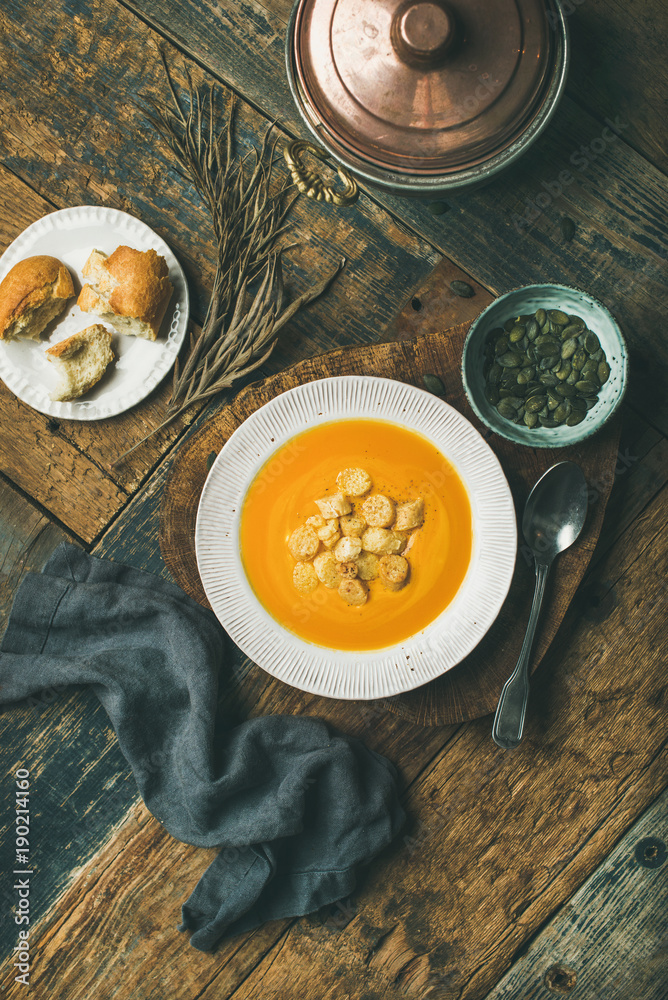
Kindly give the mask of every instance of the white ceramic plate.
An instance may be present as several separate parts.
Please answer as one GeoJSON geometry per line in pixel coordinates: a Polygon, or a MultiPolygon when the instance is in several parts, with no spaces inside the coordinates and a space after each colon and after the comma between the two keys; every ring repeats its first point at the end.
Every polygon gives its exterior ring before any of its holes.
{"type": "Polygon", "coordinates": [[[352,376],[315,381],[281,394],[254,413],[233,433],[212,466],[200,500],[196,529],[196,550],[199,572],[211,607],[233,640],[256,663],[278,679],[305,691],[334,698],[364,700],[390,696],[421,686],[456,665],[478,644],[495,619],[508,592],[514,568],[517,542],[516,519],[511,493],[498,461],[479,433],[458,411],[429,393],[390,379],[352,376]],[[261,467],[277,449],[305,429],[335,420],[360,417],[383,419],[420,433],[431,441],[457,470],[466,488],[472,508],[473,542],[471,562],[463,584],[451,604],[425,629],[401,643],[378,650],[354,652],[329,649],[304,641],[284,628],[261,606],[246,577],[240,555],[240,514],[246,492],[261,467]]]}
{"type": "Polygon", "coordinates": [[[74,298],[62,316],[49,326],[39,342],[26,340],[0,342],[0,377],[13,393],[37,411],[63,419],[95,420],[113,416],[135,405],[153,390],[172,367],[186,332],[189,314],[188,290],[183,270],[166,243],[143,222],[119,210],[88,205],[53,212],[33,223],[9,247],[0,260],[0,281],[18,261],[30,256],[44,254],[56,257],[70,269],[77,295],[83,283],[82,268],[93,248],[109,254],[121,244],[143,251],[152,248],[165,258],[174,290],[159,336],[155,342],[116,333],[110,324],[104,324],[113,334],[112,347],[117,359],[99,383],[79,401],[53,402],[50,397],[58,382],[57,372],[44,353],[46,348],[100,320],[93,314],[81,312],[74,298]]]}

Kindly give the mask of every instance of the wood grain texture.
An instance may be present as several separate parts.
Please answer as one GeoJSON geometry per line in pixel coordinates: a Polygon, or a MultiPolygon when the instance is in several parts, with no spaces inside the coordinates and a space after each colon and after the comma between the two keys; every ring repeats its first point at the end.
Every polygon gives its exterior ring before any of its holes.
{"type": "MultiPolygon", "coordinates": [[[[316,968],[320,1000],[345,996],[389,1000],[429,996],[467,1000],[483,997],[510,965],[516,952],[582,883],[642,810],[665,788],[668,777],[665,737],[666,688],[660,649],[665,633],[665,555],[656,543],[668,502],[664,489],[644,522],[643,541],[623,540],[612,549],[605,568],[614,576],[619,600],[602,623],[578,622],[568,647],[550,652],[536,680],[526,744],[517,753],[501,753],[491,742],[487,722],[469,723],[414,789],[409,801],[414,825],[387,859],[376,865],[367,887],[350,903],[354,915],[337,936],[300,920],[232,996],[237,1000],[260,996],[310,998],[316,968]],[[622,677],[616,670],[620,660],[627,666],[622,677]],[[607,635],[617,636],[613,649],[607,635]]],[[[226,992],[222,976],[203,996],[208,999],[226,992]]]]}
{"type": "MultiPolygon", "coordinates": [[[[450,210],[436,217],[418,200],[393,197],[374,189],[369,195],[430,242],[455,263],[496,295],[530,282],[549,281],[579,286],[602,300],[617,317],[631,345],[633,370],[630,398],[647,419],[665,432],[668,428],[668,399],[662,389],[668,376],[668,344],[661,334],[668,281],[665,220],[668,210],[667,178],[625,141],[630,132],[637,139],[640,128],[654,149],[664,132],[664,111],[656,102],[649,111],[644,91],[628,87],[624,116],[616,107],[608,125],[605,109],[593,116],[577,102],[584,88],[581,78],[592,71],[591,52],[606,74],[618,73],[614,53],[600,48],[610,16],[617,49],[632,37],[637,47],[631,45],[624,59],[637,61],[634,81],[641,75],[655,94],[666,72],[659,39],[646,46],[641,19],[635,18],[620,0],[610,8],[602,2],[590,6],[578,46],[588,59],[547,129],[531,149],[504,174],[479,190],[445,198],[450,210]],[[570,216],[577,226],[574,240],[565,243],[560,233],[561,216],[570,216]]],[[[283,0],[209,0],[196,3],[179,0],[131,0],[134,9],[269,115],[279,117],[291,134],[308,137],[292,100],[284,69],[284,39],[290,5],[283,0]]],[[[648,21],[662,22],[659,2],[646,6],[648,21]]],[[[616,92],[626,85],[625,77],[619,74],[616,92]]],[[[568,20],[578,24],[581,7],[568,20]]],[[[607,85],[599,77],[598,90],[603,95],[607,85]]]]}
{"type": "MultiPolygon", "coordinates": [[[[100,423],[52,419],[32,409],[17,399],[4,385],[0,383],[0,421],[3,426],[16,426],[16,434],[3,436],[0,446],[0,468],[4,474],[86,542],[93,541],[127,501],[128,494],[138,488],[148,472],[203,407],[197,407],[143,445],[140,453],[130,456],[117,470],[110,467],[112,461],[162,421],[171,387],[167,378],[148,398],[128,412],[100,423]]],[[[30,189],[25,183],[0,166],[0,250],[4,251],[12,240],[30,224],[53,210],[53,205],[30,189]]]]}
{"type": "MultiPolygon", "coordinates": [[[[184,264],[191,285],[195,318],[202,315],[213,276],[215,255],[210,220],[200,199],[179,174],[146,120],[147,99],[169,100],[154,33],[112,0],[100,0],[83,9],[70,2],[66,18],[60,8],[13,0],[0,11],[0,66],[13,86],[1,88],[0,146],[10,167],[0,175],[0,217],[16,216],[5,236],[5,245],[20,230],[52,209],[92,203],[117,207],[143,219],[164,237],[184,264]],[[118,60],[122,61],[123,101],[118,101],[118,60]]],[[[349,263],[330,292],[288,325],[273,356],[259,373],[271,373],[300,358],[342,344],[372,342],[417,282],[427,276],[440,254],[370,201],[343,212],[300,198],[291,215],[290,241],[297,243],[287,255],[287,295],[301,293],[345,254],[349,263]]],[[[94,540],[192,421],[198,408],[155,436],[113,469],[110,463],[158,425],[164,416],[170,386],[168,378],[145,401],[127,413],[98,424],[50,420],[18,407],[25,433],[14,449],[0,446],[3,472],[86,542],[94,540]],[[81,505],[74,503],[64,470],[60,482],[50,483],[47,440],[69,464],[69,470],[88,487],[81,505]]],[[[238,147],[241,155],[255,146],[268,127],[268,120],[239,101],[236,115],[238,147]]],[[[0,392],[0,420],[17,419],[11,395],[0,392]]],[[[186,83],[183,66],[174,50],[166,49],[180,86],[186,83]]],[[[192,63],[188,66],[197,82],[206,81],[206,75],[192,63]]],[[[230,91],[225,91],[219,114],[229,114],[230,91]]]]}
{"type": "MultiPolygon", "coordinates": [[[[98,850],[99,844],[136,798],[136,788],[102,709],[92,693],[48,686],[24,703],[0,707],[0,744],[2,748],[3,780],[0,786],[0,895],[3,917],[0,921],[0,954],[9,954],[16,941],[17,929],[10,911],[17,901],[10,874],[15,867],[13,826],[15,790],[13,775],[17,768],[28,768],[32,780],[30,863],[35,872],[48,872],[49,876],[31,896],[31,914],[36,919],[48,911],[76,871],[98,850]]],[[[0,629],[4,631],[13,597],[26,572],[39,571],[60,542],[71,539],[5,482],[0,479],[0,629]]]]}
{"type": "MultiPolygon", "coordinates": [[[[491,741],[487,719],[463,725],[428,766],[414,767],[420,744],[394,745],[394,758],[410,769],[406,801],[411,824],[366,876],[358,891],[337,910],[291,923],[282,920],[226,943],[213,955],[195,954],[175,928],[178,905],[211,856],[173,842],[139,806],[35,929],[34,988],[70,1000],[103,993],[117,1000],[178,996],[318,999],[423,1000],[424,996],[483,998],[512,964],[513,957],[577,890],[668,782],[665,737],[666,694],[662,648],[666,638],[665,554],[658,542],[668,510],[668,497],[664,488],[595,570],[596,580],[608,587],[598,623],[569,610],[567,642],[549,652],[535,678],[525,741],[515,753],[502,753],[491,741]]],[[[20,996],[19,987],[10,985],[7,996],[20,996]]]]}
{"type": "Polygon", "coordinates": [[[668,34],[668,8],[662,0],[642,0],[630,4],[620,0],[565,0],[564,7],[571,36],[572,52],[567,91],[571,97],[599,119],[621,117],[629,124],[625,136],[627,142],[664,172],[668,171],[668,149],[665,132],[666,96],[668,89],[668,65],[665,58],[664,41],[668,34]]]}
{"type": "Polygon", "coordinates": [[[664,792],[646,811],[595,872],[564,906],[485,1000],[505,1000],[516,997],[526,1000],[545,1000],[546,994],[582,996],[592,1000],[628,1000],[637,997],[646,1000],[664,1000],[668,981],[668,951],[665,946],[668,929],[668,864],[665,857],[668,840],[668,794],[664,792]]]}
{"type": "MultiPolygon", "coordinates": [[[[530,489],[545,470],[564,457],[579,463],[588,480],[600,484],[591,492],[591,512],[583,535],[575,546],[558,559],[536,641],[533,663],[534,670],[544,655],[585,572],[599,534],[617,460],[619,425],[615,420],[595,438],[568,449],[520,449],[490,433],[475,418],[465,398],[459,372],[462,345],[467,329],[466,324],[440,334],[431,334],[408,341],[340,351],[303,362],[281,374],[245,390],[179,450],[163,499],[160,540],[163,557],[174,577],[187,592],[202,603],[207,603],[196,566],[194,532],[198,501],[207,473],[209,456],[217,453],[236,427],[262,404],[289,388],[321,377],[356,374],[363,370],[423,387],[423,372],[438,373],[445,384],[445,399],[482,430],[501,463],[512,490],[517,510],[522,510],[530,489]]],[[[462,663],[427,685],[392,700],[392,710],[420,724],[435,725],[465,721],[494,711],[501,689],[512,670],[522,643],[534,587],[533,558],[520,550],[508,598],[493,626],[479,645],[462,663]]],[[[273,679],[270,683],[277,691],[285,685],[273,679]]]]}

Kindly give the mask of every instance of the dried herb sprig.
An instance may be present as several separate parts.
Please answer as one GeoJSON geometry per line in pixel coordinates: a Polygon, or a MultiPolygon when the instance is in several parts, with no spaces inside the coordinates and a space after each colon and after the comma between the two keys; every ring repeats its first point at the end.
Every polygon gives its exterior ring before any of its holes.
{"type": "Polygon", "coordinates": [[[169,147],[183,176],[194,184],[211,213],[217,248],[216,274],[205,320],[198,336],[192,334],[184,365],[176,362],[167,419],[115,460],[115,465],[192,405],[208,399],[258,368],[269,358],[279,331],[300,308],[324,292],[346,262],[342,259],[332,274],[290,304],[285,305],[281,253],[287,248],[276,250],[279,237],[286,231],[285,217],[298,194],[289,180],[275,182],[272,176],[277,139],[271,139],[272,125],[266,132],[259,147],[241,159],[233,156],[234,98],[223,127],[216,133],[216,95],[214,85],[205,92],[195,86],[188,73],[188,99],[184,109],[161,51],[164,69],[172,99],[171,108],[152,104],[151,122],[169,147]],[[253,296],[248,289],[259,280],[259,286],[253,296]]]}

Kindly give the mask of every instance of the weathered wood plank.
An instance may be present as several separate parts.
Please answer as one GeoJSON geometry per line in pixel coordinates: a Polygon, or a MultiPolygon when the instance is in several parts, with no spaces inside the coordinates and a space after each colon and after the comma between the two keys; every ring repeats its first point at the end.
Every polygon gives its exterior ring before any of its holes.
{"type": "MultiPolygon", "coordinates": [[[[36,871],[50,873],[31,897],[31,911],[34,919],[47,912],[77,870],[94,854],[110,829],[123,817],[137,793],[103,710],[91,692],[76,692],[48,687],[24,704],[0,707],[0,738],[3,778],[0,794],[0,894],[3,916],[0,922],[0,953],[7,955],[16,942],[16,931],[11,910],[18,900],[10,874],[14,868],[14,774],[17,768],[27,768],[31,775],[31,814],[30,865],[36,871]]],[[[4,481],[0,479],[0,629],[4,631],[13,596],[25,573],[39,570],[58,545],[69,537],[4,481]]]]}
{"type": "MultiPolygon", "coordinates": [[[[31,902],[34,922],[47,914],[75,877],[86,867],[85,885],[95,872],[103,872],[120,847],[103,847],[122,826],[127,837],[123,817],[137,805],[138,791],[103,710],[91,692],[48,689],[28,705],[4,707],[0,720],[0,742],[8,774],[21,765],[31,769],[35,799],[40,798],[35,825],[34,864],[48,876],[48,883],[31,902]]],[[[38,569],[65,536],[0,479],[0,614],[0,625],[4,626],[14,592],[24,572],[38,569]]],[[[445,728],[428,735],[404,722],[396,726],[392,716],[378,705],[354,706],[348,716],[344,704],[305,696],[301,711],[318,716],[366,740],[372,746],[396,758],[406,746],[411,756],[405,778],[411,781],[446,743],[451,730],[445,728]]],[[[167,462],[115,523],[95,549],[96,553],[169,578],[157,544],[160,498],[169,466],[167,462]]],[[[229,658],[221,675],[220,695],[224,713],[231,723],[253,715],[281,711],[281,706],[267,704],[265,675],[229,643],[229,658]]],[[[179,907],[205,864],[202,853],[193,852],[192,867],[174,887],[173,911],[175,924],[179,907]]],[[[4,923],[0,935],[0,954],[7,955],[17,939],[12,921],[4,923]]],[[[11,872],[10,839],[2,836],[0,871],[11,872]]],[[[0,887],[8,911],[16,903],[15,894],[0,887]]],[[[147,819],[136,820],[142,807],[127,820],[131,828],[147,819]]],[[[0,833],[6,833],[11,816],[5,809],[5,823],[0,833]]],[[[136,847],[141,857],[148,848],[144,841],[136,847]]],[[[5,783],[4,794],[13,796],[13,788],[5,783]]],[[[152,828],[148,843],[156,836],[152,828]]]]}
{"type": "MultiPolygon", "coordinates": [[[[614,572],[618,601],[603,624],[578,623],[572,641],[546,658],[532,701],[525,741],[516,753],[503,753],[491,743],[488,719],[461,727],[457,739],[415,786],[408,801],[414,823],[409,838],[376,867],[367,885],[352,903],[353,918],[337,936],[300,920],[283,938],[280,950],[266,957],[233,995],[237,1000],[259,996],[311,997],[315,969],[321,1000],[349,995],[373,998],[457,996],[465,999],[484,996],[509,966],[516,952],[597,866],[630,824],[667,784],[668,770],[665,743],[665,682],[661,649],[665,636],[665,555],[656,544],[668,504],[665,489],[644,518],[643,544],[622,538],[599,571],[610,574],[619,564],[629,566],[621,578],[614,572]],[[616,635],[614,650],[606,639],[608,633],[616,635]]],[[[223,977],[202,994],[205,1000],[226,992],[223,977]]]]}
{"type": "MultiPolygon", "coordinates": [[[[54,420],[33,410],[18,400],[0,383],[0,422],[5,426],[17,426],[17,437],[11,440],[4,436],[0,448],[0,467],[7,476],[86,541],[91,541],[105,526],[127,499],[127,494],[137,488],[150,470],[198,412],[197,407],[143,445],[140,454],[132,456],[116,471],[109,464],[115,457],[138,441],[162,420],[170,390],[170,382],[167,378],[148,398],[129,412],[99,423],[54,420]],[[78,504],[78,481],[63,478],[64,468],[58,481],[52,481],[54,459],[63,456],[73,469],[82,474],[85,504],[80,510],[78,504]]],[[[0,253],[30,224],[53,210],[54,206],[4,167],[0,166],[0,253]]]]}
{"type": "Polygon", "coordinates": [[[626,141],[662,170],[668,170],[668,150],[665,139],[666,95],[668,91],[668,65],[665,58],[664,41],[668,34],[668,9],[662,0],[645,0],[641,3],[628,4],[621,0],[563,0],[571,35],[572,55],[567,93],[601,121],[619,116],[627,122],[626,141]]]}
{"type": "MultiPolygon", "coordinates": [[[[0,65],[13,85],[1,92],[0,142],[12,171],[0,176],[5,217],[17,202],[22,226],[50,210],[82,202],[112,205],[142,217],[170,242],[185,266],[194,291],[194,315],[201,315],[213,272],[214,249],[210,222],[202,203],[173,167],[139,107],[148,96],[168,101],[168,91],[157,53],[155,35],[122,7],[98,0],[87,9],[70,2],[64,10],[13,0],[0,11],[0,65]],[[117,101],[117,61],[122,51],[124,102],[117,101]],[[30,185],[24,206],[22,179],[30,185]],[[72,76],[79,82],[75,89],[68,85],[72,76]],[[137,133],[147,137],[137,144],[137,133]]],[[[290,238],[298,244],[288,254],[287,282],[289,294],[300,293],[345,253],[349,263],[329,294],[290,323],[264,372],[272,372],[295,360],[338,344],[372,342],[419,279],[426,277],[440,255],[367,198],[356,208],[339,212],[301,197],[293,211],[290,238]]],[[[113,470],[109,464],[162,419],[169,390],[168,378],[150,398],[127,414],[93,426],[74,422],[52,422],[33,416],[29,436],[48,425],[57,437],[93,460],[109,498],[99,501],[96,523],[78,532],[89,541],[117,511],[123,496],[116,497],[114,486],[131,494],[192,419],[193,414],[162,432],[113,470]]],[[[21,467],[15,454],[5,469],[7,475],[72,527],[77,525],[63,517],[69,501],[74,517],[79,510],[66,495],[58,506],[43,486],[48,468],[45,450],[30,449],[28,439],[21,441],[21,451],[32,458],[21,467]]],[[[244,105],[237,115],[239,148],[242,152],[256,144],[268,121],[244,105]]],[[[204,78],[198,67],[190,65],[197,82],[204,78]]],[[[176,71],[180,84],[186,82],[182,70],[176,71]]],[[[16,235],[12,226],[4,241],[16,235]]]]}
{"type": "Polygon", "coordinates": [[[666,861],[666,844],[668,840],[668,795],[664,792],[625,836],[595,872],[565,905],[488,996],[485,1000],[509,1000],[516,997],[526,1000],[544,1000],[546,992],[608,1000],[629,1000],[638,996],[648,1000],[664,1000],[668,981],[668,953],[666,946],[668,911],[668,865],[666,861]]]}
{"type": "MultiPolygon", "coordinates": [[[[404,836],[370,872],[357,895],[329,916],[299,921],[289,930],[283,921],[229,942],[212,956],[195,955],[174,928],[173,912],[210,857],[174,842],[141,812],[133,813],[39,925],[35,949],[40,958],[33,983],[53,996],[75,1000],[101,988],[116,1000],[187,991],[199,996],[327,998],[423,998],[431,988],[433,995],[483,996],[509,967],[514,954],[581,884],[668,781],[664,748],[665,685],[661,652],[665,629],[665,557],[657,541],[664,524],[668,499],[663,489],[595,571],[606,590],[596,624],[573,613],[568,641],[549,655],[535,682],[525,741],[515,754],[504,754],[491,743],[489,718],[460,728],[441,753],[426,763],[418,742],[388,740],[389,724],[363,730],[364,738],[410,769],[408,803],[411,823],[404,836]],[[72,947],[96,956],[94,963],[74,963],[72,947]],[[158,968],[148,960],[158,949],[165,958],[158,968]]],[[[140,551],[125,548],[125,558],[141,566],[140,551]]],[[[355,706],[349,706],[347,731],[353,731],[355,706]]],[[[112,554],[115,525],[106,538],[112,554]]]]}
{"type": "MultiPolygon", "coordinates": [[[[435,218],[422,203],[373,191],[373,198],[413,228],[487,288],[497,293],[534,281],[553,281],[584,287],[608,305],[621,322],[635,355],[631,397],[644,416],[663,430],[668,429],[668,402],[661,387],[668,374],[668,346],[660,333],[668,280],[665,257],[665,219],[668,201],[665,176],[625,143],[634,115],[613,117],[613,128],[583,110],[570,96],[564,99],[549,128],[530,151],[504,175],[478,191],[447,199],[451,211],[435,218]],[[576,221],[577,231],[573,242],[564,243],[558,225],[564,214],[576,221]]],[[[175,0],[132,0],[133,8],[271,116],[280,116],[290,133],[307,135],[294,106],[285,75],[283,47],[289,5],[282,0],[230,0],[190,4],[175,0]]],[[[622,5],[616,8],[618,34],[622,16],[622,5]]],[[[657,81],[666,73],[663,61],[657,70],[657,81]]],[[[632,37],[642,38],[642,32],[631,26],[632,37]]],[[[657,124],[656,135],[661,136],[663,124],[657,124]]],[[[646,73],[643,59],[637,73],[646,73]]],[[[642,100],[630,90],[631,100],[642,100]]],[[[581,89],[575,81],[574,94],[581,89]]]]}
{"type": "Polygon", "coordinates": [[[3,426],[12,428],[11,434],[4,434],[0,454],[0,471],[50,512],[80,538],[88,543],[98,536],[127,500],[127,493],[101,471],[99,467],[58,432],[59,422],[52,423],[22,402],[0,383],[0,420],[3,426]]]}
{"type": "MultiPolygon", "coordinates": [[[[213,275],[214,255],[210,223],[196,194],[185,184],[150,129],[143,111],[147,99],[170,99],[158,57],[154,33],[112,0],[95,0],[69,23],[58,11],[46,12],[36,3],[11,0],[1,14],[8,47],[3,51],[5,67],[11,66],[14,81],[23,76],[34,95],[28,114],[18,87],[3,96],[4,112],[1,139],[10,168],[59,205],[91,200],[115,205],[143,217],[169,241],[184,264],[196,292],[196,308],[213,275]],[[55,32],[60,49],[56,64],[81,77],[84,85],[72,99],[60,93],[54,100],[50,60],[55,32]],[[116,90],[119,50],[123,55],[124,103],[119,107],[116,90]],[[62,158],[65,174],[56,185],[48,162],[62,158]],[[136,142],[138,132],[150,141],[150,152],[136,142]],[[96,197],[90,194],[92,178],[96,181],[96,197]]],[[[426,275],[440,257],[428,244],[391,220],[378,206],[363,199],[359,206],[342,212],[301,197],[294,209],[291,236],[299,245],[289,256],[293,264],[289,282],[295,290],[302,288],[344,253],[350,264],[328,298],[303,315],[311,317],[306,326],[285,339],[285,347],[294,351],[296,336],[309,338],[311,351],[324,349],[344,337],[347,342],[367,342],[391,317],[420,276],[426,275]],[[375,330],[369,330],[372,309],[375,313],[375,330]]],[[[242,104],[237,115],[239,149],[244,152],[265,132],[268,120],[242,104]]],[[[172,49],[166,51],[180,85],[186,81],[172,49]]],[[[190,63],[195,83],[203,80],[202,70],[190,63]]]]}

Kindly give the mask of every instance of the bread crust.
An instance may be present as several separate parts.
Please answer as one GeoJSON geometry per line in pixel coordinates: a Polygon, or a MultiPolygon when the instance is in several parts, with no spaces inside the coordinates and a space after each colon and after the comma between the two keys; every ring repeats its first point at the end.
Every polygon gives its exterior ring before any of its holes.
{"type": "Polygon", "coordinates": [[[12,324],[28,310],[33,310],[50,298],[63,300],[63,309],[67,300],[75,294],[72,279],[69,271],[57,258],[46,255],[36,255],[18,262],[8,273],[0,284],[0,339],[6,339],[7,333],[12,324]]]}
{"type": "Polygon", "coordinates": [[[71,349],[79,347],[95,336],[100,336],[104,335],[108,340],[108,344],[111,345],[111,334],[101,324],[95,324],[78,332],[46,349],[45,354],[53,358],[59,358],[70,353],[71,349]]]}
{"type": "Polygon", "coordinates": [[[140,320],[151,328],[154,340],[157,335],[169,301],[173,292],[165,259],[152,248],[143,252],[127,246],[120,246],[107,257],[94,249],[83,269],[84,277],[93,277],[96,286],[85,284],[79,296],[78,304],[82,311],[92,311],[105,315],[109,314],[140,320]]]}

